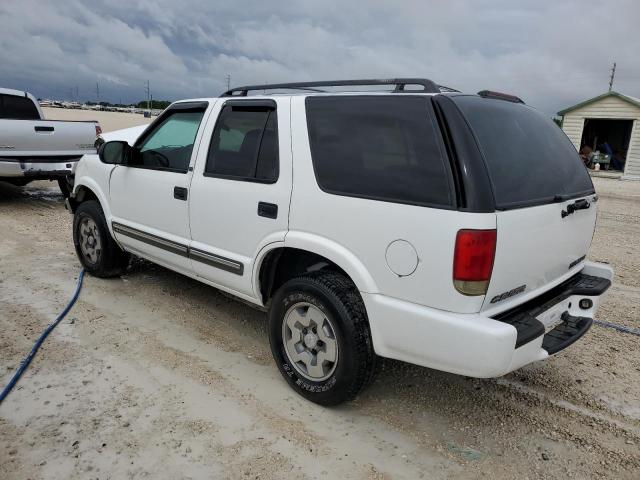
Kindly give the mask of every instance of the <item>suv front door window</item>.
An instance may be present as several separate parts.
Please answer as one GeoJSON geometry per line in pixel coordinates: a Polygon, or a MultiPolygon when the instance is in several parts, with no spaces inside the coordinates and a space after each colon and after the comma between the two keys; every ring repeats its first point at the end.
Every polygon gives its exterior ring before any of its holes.
{"type": "Polygon", "coordinates": [[[137,148],[130,164],[132,166],[162,169],[178,172],[186,173],[189,165],[196,135],[203,116],[204,111],[195,111],[191,112],[175,112],[167,118],[149,135],[145,138],[137,148]]]}

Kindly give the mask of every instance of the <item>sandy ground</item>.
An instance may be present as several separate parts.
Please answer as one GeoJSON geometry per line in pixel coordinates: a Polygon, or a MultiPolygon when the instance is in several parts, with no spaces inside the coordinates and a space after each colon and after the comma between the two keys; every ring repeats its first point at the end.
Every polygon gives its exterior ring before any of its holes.
{"type": "MultiPolygon", "coordinates": [[[[303,400],[287,386],[270,358],[265,314],[230,299],[211,288],[146,262],[137,261],[123,278],[109,280],[87,278],[78,304],[48,339],[17,388],[0,407],[0,479],[166,478],[297,479],[439,479],[640,478],[640,338],[596,326],[578,343],[549,361],[533,364],[500,379],[476,380],[387,360],[377,381],[353,403],[327,410],[303,400]]],[[[80,268],[71,244],[70,219],[53,184],[38,182],[23,190],[0,185],[0,385],[4,385],[41,331],[65,305],[72,292],[80,268]]],[[[609,262],[616,268],[616,280],[598,318],[640,328],[640,184],[596,178],[600,198],[597,230],[589,258],[609,262]]]]}
{"type": "Polygon", "coordinates": [[[141,114],[135,114],[115,112],[97,111],[73,109],[54,108],[44,107],[43,112],[46,119],[59,120],[97,120],[105,133],[111,131],[150,123],[153,118],[146,118],[141,114]]]}

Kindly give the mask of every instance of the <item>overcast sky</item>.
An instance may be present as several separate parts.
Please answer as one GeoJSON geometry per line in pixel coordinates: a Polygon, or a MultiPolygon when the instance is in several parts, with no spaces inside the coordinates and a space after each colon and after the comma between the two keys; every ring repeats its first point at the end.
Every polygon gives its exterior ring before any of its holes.
{"type": "Polygon", "coordinates": [[[466,92],[490,89],[513,93],[549,114],[607,90],[611,63],[618,62],[614,89],[640,98],[640,0],[610,0],[512,1],[508,0],[386,1],[317,0],[308,2],[183,0],[41,0],[0,0],[0,86],[30,91],[39,98],[71,99],[77,85],[80,100],[96,100],[96,82],[100,82],[100,100],[130,102],[144,99],[147,78],[155,99],[174,99],[218,95],[226,86],[225,76],[230,73],[233,85],[273,82],[376,77],[425,77],[466,92]]]}

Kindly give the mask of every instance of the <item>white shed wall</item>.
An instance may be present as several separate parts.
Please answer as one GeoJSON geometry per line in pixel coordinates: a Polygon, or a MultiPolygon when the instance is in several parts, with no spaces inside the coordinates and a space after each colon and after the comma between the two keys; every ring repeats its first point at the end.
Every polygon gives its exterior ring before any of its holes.
{"type": "Polygon", "coordinates": [[[614,119],[629,119],[634,120],[626,162],[624,176],[628,178],[636,178],[640,179],[640,108],[616,97],[607,97],[583,107],[569,112],[564,116],[562,128],[577,149],[579,150],[584,126],[584,119],[589,118],[614,119]]]}

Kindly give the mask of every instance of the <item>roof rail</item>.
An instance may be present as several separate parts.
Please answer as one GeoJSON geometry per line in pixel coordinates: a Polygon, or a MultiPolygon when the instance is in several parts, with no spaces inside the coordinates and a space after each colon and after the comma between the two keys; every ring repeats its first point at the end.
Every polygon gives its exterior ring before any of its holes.
{"type": "Polygon", "coordinates": [[[223,93],[221,97],[238,96],[247,96],[248,91],[285,89],[315,91],[313,92],[323,92],[316,87],[353,86],[384,85],[390,85],[394,86],[394,92],[413,92],[416,90],[405,90],[405,86],[410,85],[419,85],[423,87],[423,92],[430,93],[440,93],[440,88],[432,81],[428,79],[414,78],[399,78],[397,79],[371,79],[349,80],[320,81],[288,83],[257,85],[237,87],[231,89],[223,93]]]}
{"type": "Polygon", "coordinates": [[[526,104],[523,100],[516,96],[511,95],[499,92],[492,91],[486,90],[482,90],[477,93],[480,97],[498,99],[508,101],[514,103],[519,103],[526,104]]]}
{"type": "Polygon", "coordinates": [[[454,89],[454,88],[443,85],[438,85],[440,92],[445,93],[461,93],[460,90],[454,89]]]}

